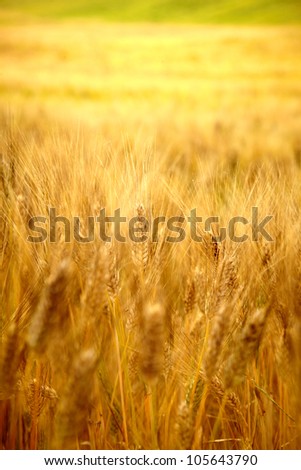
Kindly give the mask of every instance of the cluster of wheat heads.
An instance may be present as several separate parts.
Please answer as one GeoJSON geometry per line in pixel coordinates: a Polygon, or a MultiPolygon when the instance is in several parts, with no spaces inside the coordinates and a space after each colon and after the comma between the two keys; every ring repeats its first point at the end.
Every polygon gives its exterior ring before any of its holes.
{"type": "Polygon", "coordinates": [[[269,164],[243,162],[243,155],[218,160],[208,157],[213,148],[204,150],[188,165],[168,147],[143,148],[130,141],[111,147],[96,147],[91,135],[60,130],[51,134],[40,124],[19,129],[3,122],[1,146],[1,272],[0,440],[3,449],[279,449],[300,448],[301,283],[300,226],[300,162],[292,155],[269,164]],[[269,228],[274,242],[261,239],[238,244],[230,241],[215,243],[209,233],[202,243],[195,243],[188,237],[181,243],[166,243],[164,226],[159,232],[157,241],[105,243],[97,238],[91,244],[65,243],[59,228],[57,242],[28,243],[28,218],[47,213],[48,207],[55,207],[58,214],[82,216],[82,233],[87,230],[87,217],[105,206],[110,214],[118,207],[125,216],[137,215],[139,225],[144,215],[182,215],[195,206],[202,216],[219,214],[222,226],[232,215],[248,216],[253,205],[259,206],[262,215],[274,214],[269,228]]]}

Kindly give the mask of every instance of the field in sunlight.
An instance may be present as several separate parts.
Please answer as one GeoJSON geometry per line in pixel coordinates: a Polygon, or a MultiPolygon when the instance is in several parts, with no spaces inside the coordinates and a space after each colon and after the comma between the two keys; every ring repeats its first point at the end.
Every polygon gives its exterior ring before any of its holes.
{"type": "Polygon", "coordinates": [[[280,0],[246,0],[242,1],[230,0],[216,0],[212,2],[204,0],[143,0],[129,0],[125,2],[120,0],[75,0],[71,2],[67,0],[53,0],[49,2],[42,0],[23,0],[20,4],[20,0],[1,0],[0,7],[0,16],[6,20],[14,21],[21,18],[26,20],[51,18],[53,20],[61,20],[73,18],[96,18],[104,21],[127,22],[162,22],[214,24],[301,24],[301,6],[299,0],[288,0],[284,3],[280,0]]]}
{"type": "Polygon", "coordinates": [[[0,448],[11,449],[301,449],[300,367],[301,309],[300,179],[301,175],[301,35],[298,26],[234,26],[106,23],[89,19],[32,21],[0,21],[0,236],[0,448]],[[118,208],[127,221],[118,225],[124,241],[116,241],[116,217],[99,228],[102,211],[111,217],[118,208]],[[127,222],[134,218],[139,238],[134,238],[127,222]],[[150,237],[157,216],[167,219],[156,226],[155,237],[150,237]],[[195,227],[191,221],[194,208],[201,219],[195,227]],[[270,217],[264,226],[257,228],[265,217],[270,217]]]}

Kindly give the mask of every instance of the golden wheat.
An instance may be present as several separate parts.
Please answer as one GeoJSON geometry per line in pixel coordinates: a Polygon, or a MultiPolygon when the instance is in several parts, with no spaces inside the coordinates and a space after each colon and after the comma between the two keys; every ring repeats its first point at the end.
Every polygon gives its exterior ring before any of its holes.
{"type": "Polygon", "coordinates": [[[0,447],[4,449],[266,449],[301,448],[300,375],[301,307],[300,192],[300,84],[297,80],[300,34],[298,29],[267,29],[204,28],[147,27],[147,33],[134,26],[81,25],[87,41],[78,36],[78,25],[0,26],[4,42],[0,52],[6,74],[0,77],[0,447]],[[111,221],[104,232],[95,222],[94,239],[84,244],[75,239],[76,225],[71,218],[80,217],[80,235],[89,233],[89,217],[98,215],[104,207],[109,218],[119,208],[121,216],[136,217],[135,234],[138,240],[132,241],[127,224],[119,224],[125,243],[115,240],[111,221]],[[265,226],[273,241],[257,239],[251,219],[253,207],[258,207],[259,220],[270,214],[274,218],[265,226]],[[229,239],[229,220],[238,215],[249,221],[235,225],[235,236],[249,235],[242,244],[229,239]],[[188,219],[193,208],[202,219],[194,231],[203,241],[192,241],[188,219]],[[62,219],[51,227],[50,208],[70,221],[70,240],[62,219]],[[41,234],[41,227],[47,232],[46,240],[31,244],[27,237],[41,234]],[[34,233],[28,220],[33,216],[45,217],[34,233]],[[158,217],[167,217],[156,226],[156,237],[152,238],[151,223],[158,217]],[[217,215],[220,219],[205,230],[205,219],[217,215]],[[35,82],[26,71],[39,68],[35,82]],[[219,238],[224,227],[228,230],[226,239],[219,238]],[[11,112],[7,112],[6,99],[10,96],[11,112]],[[266,64],[260,73],[258,63],[266,64]]]}

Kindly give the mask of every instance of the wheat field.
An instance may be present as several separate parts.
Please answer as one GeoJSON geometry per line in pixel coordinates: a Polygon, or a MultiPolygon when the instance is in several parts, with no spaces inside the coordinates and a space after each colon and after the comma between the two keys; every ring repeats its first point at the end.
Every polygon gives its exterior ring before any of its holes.
{"type": "MultiPolygon", "coordinates": [[[[301,449],[301,245],[300,241],[301,167],[301,39],[299,27],[259,27],[104,24],[93,21],[74,20],[59,22],[1,23],[0,127],[1,255],[0,447],[4,449],[301,449]],[[88,235],[88,217],[96,217],[104,207],[109,217],[117,208],[128,220],[135,216],[144,240],[131,241],[127,224],[120,226],[125,242],[99,240],[98,231],[93,242],[80,244],[72,235],[67,243],[62,222],[55,225],[55,241],[29,243],[31,217],[48,216],[50,208],[55,208],[57,216],[79,217],[81,236],[88,235]],[[273,241],[261,237],[253,241],[251,223],[236,225],[237,236],[247,233],[249,239],[239,244],[228,237],[218,242],[218,223],[208,232],[200,222],[197,229],[202,242],[191,240],[186,219],[193,208],[204,219],[217,215],[223,228],[236,215],[250,220],[252,208],[257,207],[260,219],[273,216],[266,227],[273,241]],[[156,240],[151,240],[142,220],[160,216],[185,218],[186,239],[178,243],[167,242],[168,227],[161,223],[156,240]]],[[[114,227],[108,222],[107,234],[112,236],[114,227]]]]}

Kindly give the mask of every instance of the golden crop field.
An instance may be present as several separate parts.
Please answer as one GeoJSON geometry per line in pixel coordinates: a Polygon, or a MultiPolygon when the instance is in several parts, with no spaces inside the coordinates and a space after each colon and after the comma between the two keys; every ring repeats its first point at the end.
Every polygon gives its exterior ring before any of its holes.
{"type": "Polygon", "coordinates": [[[0,367],[0,447],[6,449],[301,449],[301,234],[301,34],[298,26],[230,26],[102,23],[95,20],[76,19],[59,21],[0,22],[0,155],[1,224],[0,257],[1,336],[0,367]],[[150,236],[157,216],[167,218],[158,224],[155,238],[150,236]],[[129,221],[134,220],[137,240],[131,232],[129,221]],[[103,210],[111,219],[101,226],[103,210]],[[203,219],[194,224],[192,213],[203,219]],[[127,220],[117,222],[117,212],[127,220]],[[261,229],[255,227],[269,215],[261,229]]]}

